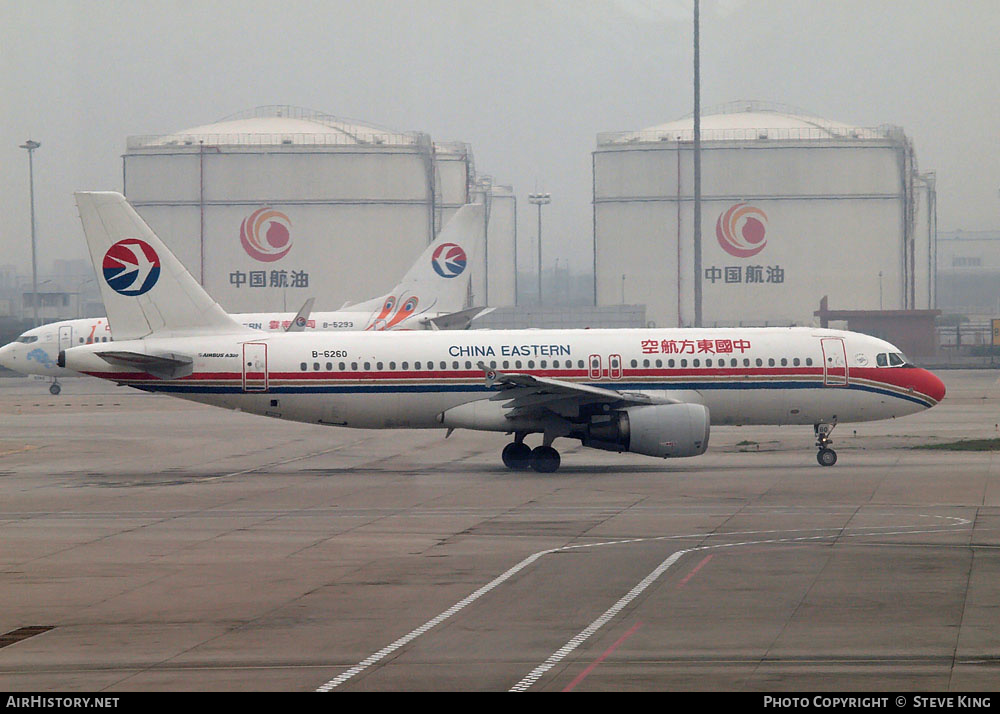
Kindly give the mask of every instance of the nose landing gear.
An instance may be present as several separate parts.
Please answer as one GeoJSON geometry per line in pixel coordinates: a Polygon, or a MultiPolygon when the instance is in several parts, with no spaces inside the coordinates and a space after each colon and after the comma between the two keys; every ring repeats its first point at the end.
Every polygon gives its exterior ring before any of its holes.
{"type": "Polygon", "coordinates": [[[814,430],[816,437],[816,445],[818,449],[817,458],[818,463],[822,466],[833,466],[837,461],[837,454],[829,445],[833,443],[829,437],[836,424],[821,424],[814,424],[814,430]]]}

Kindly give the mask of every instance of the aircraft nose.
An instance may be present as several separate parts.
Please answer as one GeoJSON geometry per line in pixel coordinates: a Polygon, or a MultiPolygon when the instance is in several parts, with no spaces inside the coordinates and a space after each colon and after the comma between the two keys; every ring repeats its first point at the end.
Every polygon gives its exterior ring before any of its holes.
{"type": "Polygon", "coordinates": [[[10,343],[0,348],[0,365],[1,365],[9,369],[14,369],[16,344],[10,343]]]}
{"type": "Polygon", "coordinates": [[[918,379],[917,388],[923,393],[927,395],[937,402],[939,402],[944,398],[946,391],[945,386],[941,379],[931,372],[927,370],[921,369],[918,374],[918,379]]]}

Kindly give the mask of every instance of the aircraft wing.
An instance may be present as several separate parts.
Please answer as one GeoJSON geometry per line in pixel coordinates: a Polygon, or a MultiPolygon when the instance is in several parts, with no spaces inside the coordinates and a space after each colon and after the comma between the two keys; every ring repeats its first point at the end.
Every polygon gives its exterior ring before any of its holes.
{"type": "Polygon", "coordinates": [[[671,403],[681,403],[681,400],[663,396],[653,397],[645,393],[624,391],[520,373],[503,373],[488,369],[481,361],[478,366],[484,370],[487,387],[499,389],[498,393],[490,397],[491,401],[507,401],[502,406],[509,410],[506,414],[507,418],[530,417],[541,417],[549,412],[568,417],[576,416],[583,406],[604,404],[618,408],[630,406],[671,403]]]}
{"type": "Polygon", "coordinates": [[[95,353],[102,359],[112,365],[139,369],[160,378],[167,379],[177,378],[189,375],[193,372],[193,359],[189,356],[172,353],[156,355],[127,351],[107,351],[95,353]]]}

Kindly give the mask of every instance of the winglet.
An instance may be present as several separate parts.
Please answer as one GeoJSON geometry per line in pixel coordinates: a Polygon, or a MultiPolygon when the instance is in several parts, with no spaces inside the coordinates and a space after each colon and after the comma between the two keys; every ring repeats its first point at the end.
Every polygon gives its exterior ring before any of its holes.
{"type": "Polygon", "coordinates": [[[485,385],[488,388],[492,388],[499,380],[503,375],[495,370],[488,367],[484,362],[480,361],[476,365],[484,371],[485,385]]]}

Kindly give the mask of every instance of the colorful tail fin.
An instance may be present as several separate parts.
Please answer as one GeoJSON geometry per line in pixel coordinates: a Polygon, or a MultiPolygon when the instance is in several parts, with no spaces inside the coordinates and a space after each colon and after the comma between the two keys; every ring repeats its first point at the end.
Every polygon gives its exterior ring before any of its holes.
{"type": "Polygon", "coordinates": [[[416,297],[414,315],[431,310],[436,313],[458,312],[466,307],[472,265],[485,242],[484,206],[480,204],[468,204],[458,209],[444,226],[435,241],[430,244],[400,281],[388,295],[345,307],[353,312],[373,311],[373,321],[392,322],[392,315],[403,315],[398,310],[416,297]],[[392,314],[380,314],[387,311],[392,314]]]}

